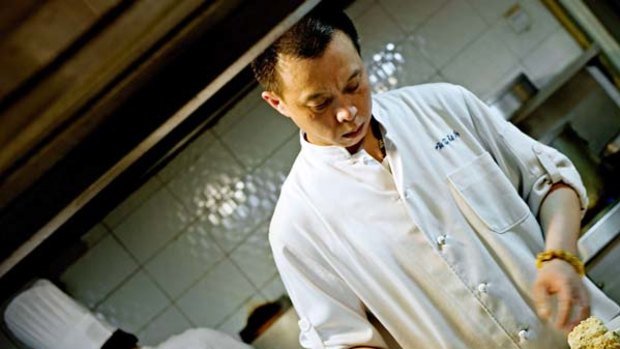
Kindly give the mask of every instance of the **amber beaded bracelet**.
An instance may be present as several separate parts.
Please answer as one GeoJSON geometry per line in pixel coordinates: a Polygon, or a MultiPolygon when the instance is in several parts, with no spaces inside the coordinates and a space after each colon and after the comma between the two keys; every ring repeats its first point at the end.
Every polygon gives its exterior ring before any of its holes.
{"type": "Polygon", "coordinates": [[[554,259],[560,259],[572,265],[576,272],[581,276],[585,276],[585,268],[583,262],[575,255],[567,251],[563,250],[547,250],[538,254],[536,260],[536,266],[539,270],[543,265],[543,263],[554,259]]]}

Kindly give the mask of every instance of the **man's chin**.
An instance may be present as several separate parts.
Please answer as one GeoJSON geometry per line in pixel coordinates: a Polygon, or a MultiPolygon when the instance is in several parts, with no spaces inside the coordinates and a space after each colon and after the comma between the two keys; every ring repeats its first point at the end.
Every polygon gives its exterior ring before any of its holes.
{"type": "Polygon", "coordinates": [[[348,150],[350,154],[357,152],[361,147],[363,143],[363,137],[361,140],[349,142],[346,144],[341,145],[348,150]]]}

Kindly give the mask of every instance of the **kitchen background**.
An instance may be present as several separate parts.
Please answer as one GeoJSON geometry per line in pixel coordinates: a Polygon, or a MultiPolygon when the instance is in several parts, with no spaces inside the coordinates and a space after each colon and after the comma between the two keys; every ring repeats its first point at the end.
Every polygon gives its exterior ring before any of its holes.
{"type": "MultiPolygon", "coordinates": [[[[268,223],[282,184],[299,148],[298,134],[294,125],[261,101],[258,86],[231,109],[215,126],[204,133],[173,160],[97,224],[82,239],[89,249],[64,271],[60,279],[67,292],[112,323],[139,335],[142,344],[154,344],[187,328],[201,326],[219,329],[235,335],[244,327],[247,316],[255,306],[281,297],[285,291],[274,266],[267,241],[268,223]]],[[[542,88],[564,68],[577,59],[583,51],[539,0],[357,0],[347,10],[360,32],[363,54],[375,92],[400,86],[440,81],[452,82],[466,86],[484,100],[489,100],[520,73],[525,73],[537,88],[542,88]]],[[[21,347],[4,332],[0,336],[0,348],[9,349],[21,347]]]]}

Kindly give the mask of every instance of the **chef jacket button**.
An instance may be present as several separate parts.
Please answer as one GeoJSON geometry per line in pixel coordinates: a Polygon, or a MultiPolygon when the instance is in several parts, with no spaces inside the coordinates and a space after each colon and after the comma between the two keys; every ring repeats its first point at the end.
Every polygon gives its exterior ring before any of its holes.
{"type": "Polygon", "coordinates": [[[534,152],[534,153],[539,154],[539,155],[543,153],[543,149],[541,145],[537,144],[535,144],[532,148],[534,152]]]}
{"type": "Polygon", "coordinates": [[[303,319],[302,319],[300,320],[299,320],[298,324],[301,330],[302,331],[306,331],[310,330],[311,326],[309,322],[307,320],[303,319]]]}
{"type": "Polygon", "coordinates": [[[518,332],[519,339],[522,341],[524,341],[528,340],[528,331],[527,329],[523,329],[518,332]]]}
{"type": "Polygon", "coordinates": [[[446,240],[447,236],[445,235],[441,235],[437,237],[437,243],[438,247],[442,247],[446,244],[446,240]]]}
{"type": "Polygon", "coordinates": [[[477,290],[481,293],[487,293],[487,283],[483,283],[485,282],[481,283],[477,286],[477,290]]]}

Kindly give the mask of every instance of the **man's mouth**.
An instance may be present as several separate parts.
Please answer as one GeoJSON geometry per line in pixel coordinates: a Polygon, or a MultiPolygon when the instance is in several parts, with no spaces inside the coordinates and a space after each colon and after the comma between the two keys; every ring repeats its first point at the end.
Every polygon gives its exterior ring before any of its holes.
{"type": "Polygon", "coordinates": [[[357,128],[355,131],[350,132],[343,135],[344,138],[354,138],[358,136],[361,132],[364,126],[364,123],[361,123],[357,128]]]}

